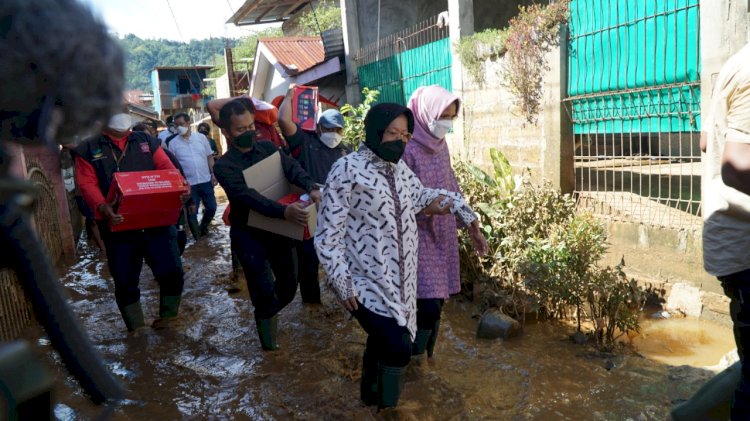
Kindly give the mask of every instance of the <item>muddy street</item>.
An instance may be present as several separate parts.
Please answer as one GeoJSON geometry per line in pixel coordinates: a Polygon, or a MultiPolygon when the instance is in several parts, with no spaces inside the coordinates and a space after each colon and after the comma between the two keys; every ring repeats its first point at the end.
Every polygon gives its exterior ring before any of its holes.
{"type": "MultiPolygon", "coordinates": [[[[58,375],[54,415],[62,420],[91,419],[102,415],[116,419],[382,419],[541,419],[663,419],[672,403],[686,398],[712,373],[687,366],[673,367],[635,355],[604,355],[568,341],[569,327],[545,323],[527,323],[522,337],[504,342],[475,339],[476,310],[472,303],[456,298],[447,305],[434,358],[425,365],[410,365],[399,409],[394,413],[379,413],[359,402],[359,373],[365,336],[355,320],[350,320],[325,286],[322,306],[302,305],[299,297],[279,315],[279,352],[261,352],[247,290],[230,295],[225,289],[231,269],[227,226],[214,225],[211,235],[189,246],[183,257],[187,280],[178,324],[158,331],[149,327],[137,335],[127,333],[118,312],[104,256],[82,241],[79,261],[63,278],[75,309],[109,366],[127,387],[129,398],[107,412],[89,403],[71,377],[67,375],[44,337],[32,332],[28,333],[48,355],[58,375]]],[[[145,266],[141,286],[147,324],[157,316],[158,291],[149,270],[145,266]]]]}

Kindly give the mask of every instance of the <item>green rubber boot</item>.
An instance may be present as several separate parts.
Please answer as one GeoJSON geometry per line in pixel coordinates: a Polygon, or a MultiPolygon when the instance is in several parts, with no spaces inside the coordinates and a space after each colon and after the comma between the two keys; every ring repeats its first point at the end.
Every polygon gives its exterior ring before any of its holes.
{"type": "Polygon", "coordinates": [[[120,308],[120,311],[128,331],[133,331],[141,327],[145,326],[144,316],[140,302],[136,302],[128,305],[124,307],[120,308]]]}
{"type": "Polygon", "coordinates": [[[278,350],[279,348],[277,341],[278,319],[276,315],[269,319],[256,319],[256,325],[262,349],[269,351],[278,350]]]}
{"type": "Polygon", "coordinates": [[[434,328],[431,331],[429,338],[427,341],[426,345],[427,357],[432,358],[434,350],[438,335],[440,324],[439,320],[435,322],[434,328]]]}
{"type": "Polygon", "coordinates": [[[403,375],[405,368],[403,367],[391,367],[378,364],[378,408],[380,409],[397,407],[403,385],[403,375]]]}
{"type": "Polygon", "coordinates": [[[432,330],[422,329],[418,329],[416,332],[415,339],[412,345],[412,356],[420,355],[424,354],[426,350],[427,345],[432,333],[432,330]]]}
{"type": "Polygon", "coordinates": [[[160,303],[159,312],[160,318],[172,318],[177,317],[181,300],[181,296],[160,296],[160,303]]]}
{"type": "Polygon", "coordinates": [[[377,360],[370,355],[365,351],[363,359],[362,371],[360,385],[360,398],[367,406],[373,406],[378,404],[378,367],[377,360]]]}

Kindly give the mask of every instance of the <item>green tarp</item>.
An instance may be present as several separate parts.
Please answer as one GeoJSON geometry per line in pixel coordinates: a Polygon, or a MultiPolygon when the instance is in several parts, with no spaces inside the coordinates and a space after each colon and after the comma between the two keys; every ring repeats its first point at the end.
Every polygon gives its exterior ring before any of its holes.
{"type": "Polygon", "coordinates": [[[695,82],[700,82],[699,0],[573,0],[570,5],[570,31],[568,96],[593,95],[612,92],[612,95],[573,100],[571,106],[576,133],[669,132],[696,131],[700,130],[700,87],[695,82]]]}
{"type": "Polygon", "coordinates": [[[451,71],[452,62],[449,38],[444,38],[371,63],[358,66],[359,86],[380,90],[380,95],[377,102],[392,102],[405,105],[414,90],[421,86],[437,84],[452,92],[451,71]]]}

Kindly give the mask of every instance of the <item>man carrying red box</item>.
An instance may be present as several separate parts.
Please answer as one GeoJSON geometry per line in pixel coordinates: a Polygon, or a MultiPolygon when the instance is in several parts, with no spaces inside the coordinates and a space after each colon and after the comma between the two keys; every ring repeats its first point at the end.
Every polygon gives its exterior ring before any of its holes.
{"type": "MultiPolygon", "coordinates": [[[[75,149],[76,178],[84,200],[94,211],[106,248],[109,270],[114,280],[116,301],[128,331],[133,331],[145,325],[140,299],[139,283],[141,268],[144,261],[149,265],[160,288],[159,319],[154,322],[154,327],[162,326],[177,316],[184,282],[182,265],[177,246],[175,229],[172,225],[112,232],[112,227],[124,222],[123,216],[117,213],[106,199],[116,172],[167,170],[175,168],[156,140],[142,132],[130,132],[130,115],[118,114],[112,117],[100,136],[86,140],[75,149]]],[[[161,209],[152,209],[155,213],[161,209]]],[[[190,196],[184,195],[183,200],[190,196]]]]}

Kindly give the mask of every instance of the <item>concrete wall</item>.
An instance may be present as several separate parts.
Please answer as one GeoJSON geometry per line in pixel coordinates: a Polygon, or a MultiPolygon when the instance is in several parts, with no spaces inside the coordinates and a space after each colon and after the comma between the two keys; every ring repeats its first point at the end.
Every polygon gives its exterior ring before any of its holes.
{"type": "Polygon", "coordinates": [[[485,85],[481,86],[464,70],[461,96],[463,100],[463,140],[454,138],[450,140],[453,152],[458,153],[461,158],[487,169],[492,167],[489,152],[492,148],[498,149],[506,156],[515,172],[519,174],[528,169],[534,180],[540,182],[544,179],[550,180],[557,186],[567,191],[572,188],[572,131],[563,131],[561,124],[561,89],[560,50],[557,49],[548,54],[550,69],[545,76],[545,82],[542,109],[535,124],[528,122],[522,111],[515,103],[516,99],[503,85],[502,76],[505,59],[501,58],[496,61],[488,60],[485,64],[485,85]],[[562,163],[561,145],[569,145],[571,151],[562,163]]]}
{"type": "MultiPolygon", "coordinates": [[[[416,24],[438,14],[443,11],[448,10],[448,4],[447,0],[434,1],[426,0],[405,1],[401,0],[380,0],[380,27],[379,31],[381,39],[387,36],[416,24]]],[[[363,46],[376,42],[378,33],[378,2],[370,0],[358,0],[356,4],[357,12],[359,44],[363,46]]]]}
{"type": "Polygon", "coordinates": [[[701,89],[702,93],[701,102],[702,115],[706,113],[710,104],[711,93],[718,73],[724,62],[732,55],[743,47],[750,39],[748,34],[750,18],[748,14],[748,1],[740,0],[702,0],[700,4],[701,46],[701,89]]]}

